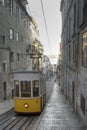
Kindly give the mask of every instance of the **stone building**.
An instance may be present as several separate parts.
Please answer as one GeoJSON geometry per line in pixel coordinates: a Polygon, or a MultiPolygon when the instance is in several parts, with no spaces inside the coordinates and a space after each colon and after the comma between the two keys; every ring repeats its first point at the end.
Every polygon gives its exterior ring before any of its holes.
{"type": "Polygon", "coordinates": [[[0,0],[0,101],[1,101],[12,98],[13,96],[13,86],[11,82],[11,78],[12,78],[11,72],[19,70],[22,70],[27,69],[27,59],[26,55],[28,46],[31,46],[32,44],[33,38],[30,29],[30,23],[32,20],[28,13],[27,14],[26,8],[27,0],[0,0]]]}
{"type": "Polygon", "coordinates": [[[42,60],[42,70],[46,77],[46,80],[50,80],[53,76],[53,66],[51,62],[50,61],[50,60],[47,55],[43,55],[42,60]]]}
{"type": "Polygon", "coordinates": [[[62,66],[62,43],[60,43],[60,48],[59,49],[60,53],[58,55],[57,67],[57,71],[56,76],[57,74],[57,79],[58,83],[61,87],[62,93],[63,91],[63,83],[62,79],[63,81],[62,77],[63,79],[62,75],[63,77],[62,73],[62,69],[63,71],[62,66]]]}
{"type": "Polygon", "coordinates": [[[28,45],[27,50],[26,57],[27,55],[27,69],[32,70],[32,69],[37,70],[39,69],[40,71],[42,68],[42,58],[43,54],[44,50],[43,52],[43,47],[39,39],[39,33],[38,26],[36,22],[32,16],[31,19],[30,24],[30,28],[31,36],[29,36],[33,39],[31,41],[32,45],[30,45],[32,46],[28,45]],[[31,66],[30,64],[31,62],[31,66]]]}
{"type": "Polygon", "coordinates": [[[63,84],[63,88],[64,94],[66,98],[72,106],[77,113],[78,113],[85,123],[87,126],[87,46],[86,48],[87,44],[87,0],[61,0],[61,7],[60,7],[62,18],[62,49],[63,63],[62,72],[63,84]]]}

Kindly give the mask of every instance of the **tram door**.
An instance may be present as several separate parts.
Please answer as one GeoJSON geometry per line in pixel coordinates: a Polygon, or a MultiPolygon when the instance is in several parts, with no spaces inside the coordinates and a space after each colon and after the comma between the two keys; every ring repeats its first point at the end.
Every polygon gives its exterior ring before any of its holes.
{"type": "Polygon", "coordinates": [[[5,101],[6,99],[6,82],[3,83],[3,88],[4,92],[3,90],[4,94],[3,97],[5,101]]]}

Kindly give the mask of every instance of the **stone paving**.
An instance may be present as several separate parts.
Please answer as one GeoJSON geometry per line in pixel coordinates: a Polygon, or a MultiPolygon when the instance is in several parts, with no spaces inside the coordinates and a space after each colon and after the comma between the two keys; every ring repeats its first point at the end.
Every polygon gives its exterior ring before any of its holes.
{"type": "Polygon", "coordinates": [[[54,87],[53,90],[51,97],[46,105],[46,106],[42,113],[38,123],[37,126],[36,130],[86,130],[84,125],[81,120],[74,112],[72,108],[65,99],[60,90],[60,88],[57,84],[56,82],[53,87],[54,87]]]}
{"type": "Polygon", "coordinates": [[[0,115],[1,115],[10,110],[14,107],[14,104],[13,99],[11,100],[6,100],[1,103],[0,101],[0,115]]]}

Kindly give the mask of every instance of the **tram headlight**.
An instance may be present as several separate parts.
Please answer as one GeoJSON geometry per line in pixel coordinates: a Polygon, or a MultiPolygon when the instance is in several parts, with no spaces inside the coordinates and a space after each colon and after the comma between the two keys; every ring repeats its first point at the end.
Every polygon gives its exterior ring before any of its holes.
{"type": "Polygon", "coordinates": [[[26,102],[24,105],[25,108],[28,108],[29,106],[26,102]]]}

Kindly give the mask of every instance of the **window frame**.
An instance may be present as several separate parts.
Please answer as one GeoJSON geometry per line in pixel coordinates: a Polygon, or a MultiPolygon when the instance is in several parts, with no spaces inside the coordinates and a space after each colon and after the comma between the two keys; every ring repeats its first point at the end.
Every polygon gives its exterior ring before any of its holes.
{"type": "Polygon", "coordinates": [[[2,37],[3,46],[5,44],[6,40],[6,38],[4,34],[2,37]]]}
{"type": "Polygon", "coordinates": [[[20,7],[16,6],[16,17],[18,21],[19,19],[19,8],[20,7]]]}
{"type": "Polygon", "coordinates": [[[81,100],[80,98],[81,102],[80,106],[83,113],[85,116],[85,105],[86,101],[83,95],[81,93],[81,100]]]}
{"type": "Polygon", "coordinates": [[[18,80],[14,80],[14,97],[21,97],[20,96],[20,81],[18,80]],[[18,82],[18,86],[19,84],[18,89],[16,89],[15,82],[18,82]],[[16,94],[17,94],[19,95],[17,96],[16,94]],[[17,93],[15,92],[19,92],[17,93]]]}
{"type": "Polygon", "coordinates": [[[17,32],[16,35],[16,41],[19,42],[19,32],[17,32]]]}
{"type": "Polygon", "coordinates": [[[14,38],[14,31],[11,27],[10,29],[10,40],[13,40],[14,38]]]}
{"type": "Polygon", "coordinates": [[[13,15],[13,0],[10,0],[10,14],[13,15]]]}
{"type": "Polygon", "coordinates": [[[7,63],[3,62],[3,72],[7,71],[6,70],[6,64],[7,63]]]}
{"type": "Polygon", "coordinates": [[[5,6],[5,0],[1,0],[3,6],[5,6]]]}
{"type": "Polygon", "coordinates": [[[20,81],[20,93],[21,93],[21,98],[31,98],[32,92],[31,92],[31,81],[20,81]],[[22,96],[22,94],[25,94],[25,95],[28,94],[29,96],[22,96]],[[23,82],[23,86],[21,86],[21,83],[23,82]],[[27,89],[30,89],[30,91],[28,91],[27,89]],[[26,86],[26,85],[29,85],[29,86],[26,86]],[[26,82],[28,83],[26,84],[26,82]],[[26,89],[27,91],[25,91],[26,89]],[[23,89],[24,89],[24,92],[23,89]],[[24,87],[22,88],[22,87],[24,87]],[[27,87],[27,89],[26,88],[27,87]],[[24,88],[25,87],[25,88],[24,88]]]}
{"type": "Polygon", "coordinates": [[[11,63],[14,62],[14,52],[12,50],[10,53],[10,61],[11,63]]]}
{"type": "Polygon", "coordinates": [[[17,53],[17,62],[21,61],[20,60],[20,53],[17,53]]]}
{"type": "Polygon", "coordinates": [[[35,98],[40,96],[40,83],[39,83],[39,80],[34,80],[32,81],[32,94],[34,99],[35,98]],[[38,81],[38,95],[36,93],[34,93],[34,87],[36,92],[37,91],[36,89],[37,87],[35,87],[37,85],[34,83],[38,81]],[[35,94],[35,95],[34,95],[35,94]]]}

